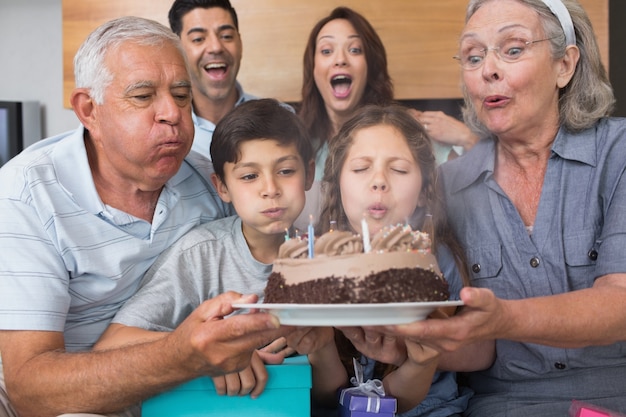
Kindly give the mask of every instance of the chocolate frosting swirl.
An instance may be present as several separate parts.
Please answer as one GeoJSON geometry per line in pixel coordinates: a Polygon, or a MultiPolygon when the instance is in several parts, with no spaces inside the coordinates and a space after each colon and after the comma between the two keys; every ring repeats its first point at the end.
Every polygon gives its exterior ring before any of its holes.
{"type": "Polygon", "coordinates": [[[363,252],[363,243],[360,237],[350,232],[342,231],[333,231],[324,234],[316,240],[314,250],[315,256],[326,256],[349,255],[363,252]]]}
{"type": "MultiPolygon", "coordinates": [[[[408,251],[429,251],[431,244],[429,234],[418,231],[413,231],[409,226],[397,225],[383,228],[374,236],[371,242],[371,249],[373,253],[408,251]]],[[[360,235],[345,231],[332,231],[324,234],[315,240],[314,252],[315,257],[349,255],[363,253],[363,241],[360,235]]],[[[308,243],[306,239],[295,238],[287,240],[279,248],[278,258],[304,259],[308,258],[308,243]]]]}
{"type": "Polygon", "coordinates": [[[279,247],[278,258],[290,258],[295,259],[308,257],[308,241],[304,239],[290,239],[286,241],[279,247]]]}
{"type": "Polygon", "coordinates": [[[378,232],[373,238],[371,243],[372,251],[377,252],[411,251],[412,250],[426,250],[430,248],[431,242],[428,234],[417,231],[412,231],[409,226],[395,225],[397,226],[385,227],[378,232]]]}

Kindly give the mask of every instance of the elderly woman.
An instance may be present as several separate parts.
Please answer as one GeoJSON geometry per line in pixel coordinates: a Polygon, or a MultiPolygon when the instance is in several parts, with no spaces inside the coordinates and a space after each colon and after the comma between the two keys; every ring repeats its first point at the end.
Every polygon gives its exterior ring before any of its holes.
{"type": "Polygon", "coordinates": [[[626,120],[607,118],[615,102],[588,17],[575,0],[471,0],[458,51],[466,100],[465,122],[489,136],[470,151],[459,164],[456,160],[442,166],[441,180],[446,194],[449,218],[467,254],[473,288],[466,288],[460,293],[465,305],[458,315],[446,320],[432,319],[391,329],[394,333],[406,335],[449,352],[482,340],[496,339],[497,360],[488,370],[469,374],[468,382],[476,393],[467,411],[470,416],[566,416],[573,398],[616,410],[626,410],[626,193],[626,120]]]}

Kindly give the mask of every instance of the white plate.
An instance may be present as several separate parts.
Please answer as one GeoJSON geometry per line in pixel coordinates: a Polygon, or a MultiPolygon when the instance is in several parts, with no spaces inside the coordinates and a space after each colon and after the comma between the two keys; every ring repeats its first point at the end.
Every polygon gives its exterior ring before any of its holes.
{"type": "Polygon", "coordinates": [[[270,313],[279,318],[281,324],[299,326],[369,326],[403,324],[423,320],[437,308],[463,305],[463,301],[445,301],[441,302],[416,302],[373,304],[252,304],[233,304],[234,308],[251,309],[260,309],[270,313]]]}

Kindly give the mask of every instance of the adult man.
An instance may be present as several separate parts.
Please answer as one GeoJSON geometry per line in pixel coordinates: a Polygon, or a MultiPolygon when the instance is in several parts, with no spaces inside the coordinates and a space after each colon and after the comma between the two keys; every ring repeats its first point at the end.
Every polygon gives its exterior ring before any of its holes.
{"type": "Polygon", "coordinates": [[[193,94],[193,119],[195,126],[195,136],[192,149],[210,158],[210,145],[215,126],[228,112],[241,103],[258,98],[244,92],[236,78],[239,71],[243,50],[236,11],[227,0],[175,0],[168,14],[170,27],[180,38],[189,63],[193,94]]]}
{"type": "Polygon", "coordinates": [[[5,384],[0,376],[0,416],[54,416],[66,412],[112,412],[131,405],[152,394],[199,375],[218,375],[247,367],[252,351],[278,337],[278,322],[265,314],[244,315],[221,320],[232,311],[231,303],[242,296],[231,292],[202,304],[178,329],[162,338],[141,344],[102,352],[88,352],[123,302],[133,294],[142,276],[157,256],[193,226],[229,214],[205,179],[211,164],[199,155],[185,158],[191,147],[194,126],[191,117],[191,84],[178,38],[168,28],[149,20],[127,16],[104,24],[89,36],[75,56],[76,87],[70,101],[82,125],[78,130],[42,141],[9,162],[0,171],[0,250],[3,254],[0,269],[0,348],[5,384]]]}

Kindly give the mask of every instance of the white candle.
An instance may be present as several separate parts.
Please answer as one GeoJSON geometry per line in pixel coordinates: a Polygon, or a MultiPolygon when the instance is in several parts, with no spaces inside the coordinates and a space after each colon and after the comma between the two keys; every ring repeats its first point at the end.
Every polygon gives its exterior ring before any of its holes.
{"type": "Polygon", "coordinates": [[[314,232],[313,221],[313,217],[314,216],[310,215],[310,221],[308,227],[308,257],[313,259],[314,255],[314,232]]]}
{"type": "Polygon", "coordinates": [[[371,251],[371,247],[370,240],[369,230],[367,222],[365,216],[362,219],[361,223],[362,233],[364,252],[367,253],[371,251]]]}

